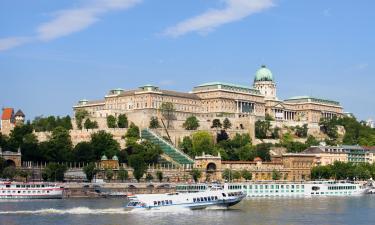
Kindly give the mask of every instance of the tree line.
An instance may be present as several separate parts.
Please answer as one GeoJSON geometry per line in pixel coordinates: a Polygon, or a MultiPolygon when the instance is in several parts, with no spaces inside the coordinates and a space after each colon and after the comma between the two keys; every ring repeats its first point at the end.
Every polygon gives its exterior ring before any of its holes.
{"type": "Polygon", "coordinates": [[[348,163],[337,161],[331,165],[321,166],[317,166],[313,168],[312,167],[311,176],[312,179],[322,179],[349,180],[367,180],[375,177],[375,164],[361,163],[356,164],[348,162],[348,163]]]}

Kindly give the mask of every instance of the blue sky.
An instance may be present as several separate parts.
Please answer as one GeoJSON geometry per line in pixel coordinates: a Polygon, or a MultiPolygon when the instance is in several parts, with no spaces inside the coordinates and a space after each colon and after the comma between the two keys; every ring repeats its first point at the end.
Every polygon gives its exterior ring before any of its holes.
{"type": "Polygon", "coordinates": [[[373,12],[375,1],[321,0],[310,1],[288,0],[191,0],[187,1],[165,0],[61,0],[57,1],[39,0],[28,1],[20,0],[1,0],[0,5],[0,107],[22,108],[29,120],[39,115],[64,115],[72,113],[72,107],[80,98],[101,99],[110,89],[119,87],[129,89],[150,83],[166,89],[189,91],[197,84],[213,81],[222,81],[251,86],[254,74],[261,64],[265,64],[273,71],[278,87],[278,97],[282,99],[298,95],[310,95],[340,101],[346,111],[352,112],[361,119],[375,118],[375,67],[375,16],[373,12]]]}

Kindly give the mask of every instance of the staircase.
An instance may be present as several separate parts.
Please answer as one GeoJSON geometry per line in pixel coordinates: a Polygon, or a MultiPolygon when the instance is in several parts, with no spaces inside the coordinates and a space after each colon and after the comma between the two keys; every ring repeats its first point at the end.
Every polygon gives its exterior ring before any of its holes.
{"type": "Polygon", "coordinates": [[[163,152],[166,156],[165,158],[167,158],[171,159],[172,163],[176,163],[180,165],[193,164],[194,164],[194,160],[184,153],[165,140],[154,132],[149,129],[145,129],[141,131],[141,137],[144,139],[148,140],[153,143],[161,147],[161,148],[163,152]]]}

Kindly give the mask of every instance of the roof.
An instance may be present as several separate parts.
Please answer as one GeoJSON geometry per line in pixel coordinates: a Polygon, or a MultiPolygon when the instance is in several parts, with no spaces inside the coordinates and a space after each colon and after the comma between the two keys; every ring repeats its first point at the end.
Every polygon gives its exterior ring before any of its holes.
{"type": "Polygon", "coordinates": [[[262,65],[260,69],[258,69],[255,75],[254,81],[256,82],[257,81],[274,81],[272,72],[267,68],[266,67],[265,65],[262,65]]]}
{"type": "Polygon", "coordinates": [[[213,85],[223,85],[235,87],[240,88],[251,89],[251,88],[247,86],[234,84],[225,82],[214,81],[216,82],[209,82],[201,84],[195,87],[215,86],[213,85]]]}
{"type": "Polygon", "coordinates": [[[5,108],[3,109],[2,118],[0,119],[4,120],[8,120],[12,119],[14,112],[13,108],[5,108]]]}
{"type": "Polygon", "coordinates": [[[311,154],[315,154],[324,153],[324,152],[321,148],[317,147],[312,147],[308,148],[301,153],[311,154]]]}
{"type": "Polygon", "coordinates": [[[329,104],[338,105],[340,105],[340,103],[336,101],[331,100],[317,97],[307,96],[296,96],[283,100],[287,102],[290,101],[292,101],[305,100],[313,102],[329,104]]]}
{"type": "Polygon", "coordinates": [[[17,116],[21,117],[25,117],[25,114],[21,111],[23,110],[18,110],[15,114],[14,116],[17,117],[17,116]]]}

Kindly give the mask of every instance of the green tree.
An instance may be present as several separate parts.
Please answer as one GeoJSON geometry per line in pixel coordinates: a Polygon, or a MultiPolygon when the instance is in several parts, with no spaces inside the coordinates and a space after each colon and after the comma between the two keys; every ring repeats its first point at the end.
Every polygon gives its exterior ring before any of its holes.
{"type": "Polygon", "coordinates": [[[232,125],[229,119],[227,118],[225,118],[223,122],[223,129],[225,129],[226,130],[231,128],[232,126],[232,125]]]}
{"type": "Polygon", "coordinates": [[[222,128],[222,125],[220,119],[214,119],[212,122],[211,128],[216,128],[217,129],[222,128]]]}
{"type": "Polygon", "coordinates": [[[156,173],[157,179],[158,177],[159,182],[162,182],[163,178],[163,172],[161,171],[157,171],[156,173]]]}
{"type": "Polygon", "coordinates": [[[115,118],[113,115],[109,115],[108,117],[107,115],[107,127],[110,128],[116,128],[117,126],[116,116],[115,118]]]}
{"type": "Polygon", "coordinates": [[[150,182],[151,181],[155,178],[151,175],[153,174],[147,173],[146,177],[146,181],[150,182]]]}
{"type": "Polygon", "coordinates": [[[12,180],[13,180],[14,176],[15,178],[17,174],[17,172],[16,168],[12,166],[7,166],[9,167],[5,167],[2,172],[2,176],[5,178],[12,180]]]}
{"type": "Polygon", "coordinates": [[[159,109],[163,117],[167,122],[167,128],[170,128],[170,122],[175,119],[175,108],[173,103],[171,102],[163,102],[160,107],[159,109]]]}
{"type": "Polygon", "coordinates": [[[213,154],[213,142],[212,137],[208,132],[204,131],[196,131],[192,136],[192,146],[193,154],[191,154],[195,156],[200,155],[204,152],[209,154],[213,154]]]}
{"type": "Polygon", "coordinates": [[[192,147],[192,140],[189,136],[185,136],[183,139],[183,141],[179,144],[179,148],[182,149],[183,152],[189,155],[193,156],[192,147]]]}
{"type": "Polygon", "coordinates": [[[151,117],[149,127],[151,129],[156,129],[160,127],[159,121],[157,117],[151,117]]]}
{"type": "Polygon", "coordinates": [[[272,135],[272,139],[279,139],[280,137],[280,130],[282,130],[278,127],[274,127],[274,128],[271,135],[272,135]]]}
{"type": "Polygon", "coordinates": [[[73,150],[74,154],[74,161],[77,162],[86,162],[86,163],[95,161],[96,160],[96,156],[93,148],[90,142],[80,142],[75,146],[73,150]]]}
{"type": "Polygon", "coordinates": [[[222,178],[226,181],[231,182],[233,178],[233,171],[229,169],[225,169],[222,174],[222,178]]]}
{"type": "Polygon", "coordinates": [[[315,180],[326,179],[330,179],[332,175],[331,167],[327,166],[316,166],[311,169],[311,179],[315,180]]]}
{"type": "Polygon", "coordinates": [[[242,170],[241,172],[241,176],[247,181],[252,180],[252,173],[251,173],[247,170],[242,170]]]}
{"type": "Polygon", "coordinates": [[[292,140],[294,140],[292,135],[290,135],[292,134],[288,132],[286,133],[282,136],[282,137],[280,141],[282,145],[286,146],[292,142],[294,141],[292,140]]]}
{"type": "Polygon", "coordinates": [[[129,176],[128,171],[121,167],[118,172],[118,179],[119,179],[123,182],[124,180],[128,180],[129,178],[129,176]]]}
{"type": "Polygon", "coordinates": [[[18,176],[22,177],[27,182],[29,177],[31,176],[31,172],[24,170],[18,170],[17,172],[18,176]]]}
{"type": "Polygon", "coordinates": [[[229,139],[229,137],[226,131],[225,130],[221,130],[221,131],[217,133],[216,139],[217,143],[222,142],[220,141],[225,141],[229,139]]]}
{"type": "Polygon", "coordinates": [[[262,143],[255,146],[256,156],[261,158],[264,161],[270,161],[270,150],[272,146],[272,144],[268,143],[262,143]]]}
{"type": "Polygon", "coordinates": [[[280,180],[282,177],[281,173],[279,171],[273,170],[272,173],[272,180],[280,180]]]}
{"type": "Polygon", "coordinates": [[[98,170],[95,165],[96,164],[92,162],[90,163],[83,168],[83,170],[86,176],[87,180],[91,182],[95,176],[97,174],[98,170]]]}
{"type": "Polygon", "coordinates": [[[234,171],[233,174],[233,179],[237,181],[241,179],[241,172],[239,171],[234,171]]]}
{"type": "Polygon", "coordinates": [[[47,161],[56,162],[64,162],[71,161],[73,157],[72,147],[72,143],[69,131],[62,127],[56,127],[52,132],[51,137],[46,146],[46,152],[42,152],[43,155],[44,153],[47,160],[47,161]]]}
{"type": "Polygon", "coordinates": [[[84,123],[84,128],[87,129],[96,129],[98,128],[98,124],[97,121],[92,121],[88,118],[87,118],[84,123]]]}
{"type": "Polygon", "coordinates": [[[183,124],[183,127],[187,130],[195,130],[200,126],[199,123],[198,119],[194,116],[190,116],[190,118],[189,116],[183,124]]]}
{"type": "Polygon", "coordinates": [[[105,173],[106,178],[109,182],[113,179],[114,173],[112,170],[107,169],[106,168],[105,173]]]}
{"type": "Polygon", "coordinates": [[[46,168],[42,171],[42,176],[44,180],[51,181],[64,181],[64,174],[67,170],[67,166],[62,164],[53,163],[49,163],[46,168]]]}
{"type": "Polygon", "coordinates": [[[306,124],[304,124],[301,128],[298,124],[295,128],[295,135],[298,137],[303,138],[307,137],[308,131],[308,125],[306,124]]]}
{"type": "Polygon", "coordinates": [[[102,130],[91,135],[91,143],[90,141],[94,154],[95,152],[96,159],[98,160],[104,155],[105,155],[110,158],[111,158],[115,155],[119,154],[120,147],[119,143],[115,140],[113,139],[113,135],[102,130]]]}
{"type": "Polygon", "coordinates": [[[128,119],[126,115],[127,114],[120,114],[118,117],[117,126],[120,128],[127,128],[128,126],[128,119]]]}
{"type": "Polygon", "coordinates": [[[86,110],[82,109],[78,109],[80,110],[76,110],[75,115],[76,124],[78,128],[78,129],[82,129],[82,123],[83,119],[89,115],[89,114],[86,110]]]}
{"type": "Polygon", "coordinates": [[[252,145],[251,144],[247,144],[247,145],[239,147],[236,152],[238,156],[239,160],[244,161],[252,161],[256,156],[256,152],[252,145]]]}
{"type": "Polygon", "coordinates": [[[335,118],[329,119],[322,118],[319,123],[321,130],[324,133],[332,140],[336,140],[338,137],[337,119],[336,117],[333,117],[335,118]]]}
{"type": "Polygon", "coordinates": [[[314,137],[315,136],[309,135],[305,143],[306,145],[310,147],[311,146],[315,146],[319,145],[319,141],[314,137]]]}
{"type": "Polygon", "coordinates": [[[139,182],[140,180],[143,176],[147,170],[147,167],[141,154],[134,154],[129,156],[129,164],[133,169],[134,170],[133,173],[134,178],[139,182]]]}
{"type": "Polygon", "coordinates": [[[193,180],[196,182],[199,182],[197,181],[201,178],[202,174],[200,170],[195,168],[191,170],[190,175],[191,175],[193,180]]]}
{"type": "Polygon", "coordinates": [[[256,138],[260,139],[264,139],[267,138],[267,134],[270,129],[271,126],[269,121],[265,121],[257,120],[255,124],[255,134],[256,138]]]}
{"type": "Polygon", "coordinates": [[[274,121],[274,119],[270,114],[266,113],[265,116],[265,120],[268,121],[274,121]]]}
{"type": "Polygon", "coordinates": [[[128,129],[126,134],[125,135],[126,138],[130,139],[134,139],[138,140],[140,137],[140,131],[138,126],[137,126],[133,123],[131,123],[128,129]]]}

